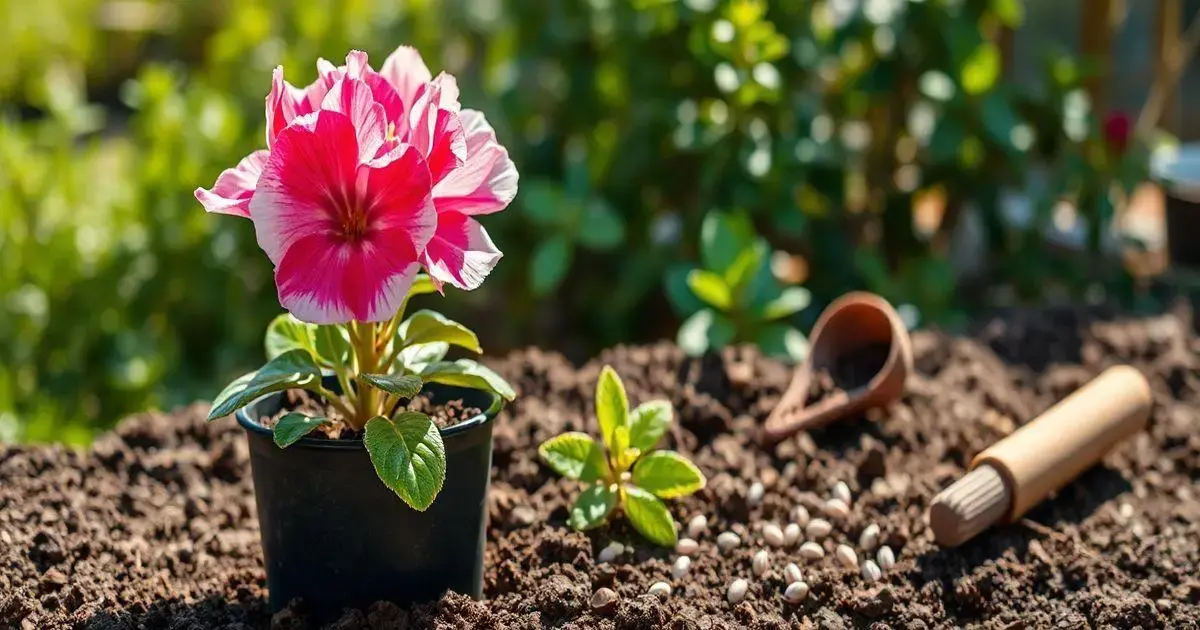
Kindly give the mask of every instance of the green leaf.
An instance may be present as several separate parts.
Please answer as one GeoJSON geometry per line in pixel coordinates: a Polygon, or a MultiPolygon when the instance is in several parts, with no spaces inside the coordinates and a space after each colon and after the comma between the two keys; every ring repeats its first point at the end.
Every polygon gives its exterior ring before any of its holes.
{"type": "Polygon", "coordinates": [[[766,356],[783,359],[796,363],[804,361],[808,357],[809,345],[808,340],[798,329],[783,323],[776,323],[762,327],[754,341],[766,356]]]}
{"type": "Polygon", "coordinates": [[[311,352],[315,351],[315,326],[297,319],[288,312],[275,317],[268,326],[265,337],[265,347],[267,359],[272,359],[290,350],[301,349],[311,352]]]}
{"type": "Polygon", "coordinates": [[[397,331],[397,339],[402,341],[405,346],[435,342],[442,342],[461,347],[476,353],[482,352],[477,336],[465,326],[431,310],[420,310],[401,323],[397,331]]]}
{"type": "Polygon", "coordinates": [[[993,141],[1006,148],[1013,148],[1012,131],[1019,123],[1015,113],[1008,101],[1003,95],[998,92],[994,92],[985,97],[982,107],[982,115],[985,132],[993,141]]]}
{"type": "Polygon", "coordinates": [[[689,264],[679,264],[668,268],[665,275],[665,292],[669,301],[677,314],[683,317],[687,317],[704,308],[704,304],[692,291],[688,285],[688,277],[692,270],[696,269],[695,265],[689,264]]]}
{"type": "Polygon", "coordinates": [[[315,332],[315,346],[318,357],[322,362],[335,368],[349,363],[352,351],[348,332],[343,325],[317,325],[315,332]]]}
{"type": "Polygon", "coordinates": [[[763,243],[755,243],[754,245],[741,251],[724,274],[724,284],[732,292],[738,292],[751,277],[753,272],[759,265],[768,252],[768,247],[763,243]]]}
{"type": "Polygon", "coordinates": [[[991,8],[1000,20],[1003,25],[1009,28],[1016,28],[1020,26],[1024,19],[1024,6],[1022,0],[991,0],[991,8]]]}
{"type": "Polygon", "coordinates": [[[982,94],[992,88],[1000,74],[1001,66],[1001,55],[997,46],[989,41],[984,41],[969,55],[962,67],[960,81],[965,92],[974,95],[982,94]]]}
{"type": "Polygon", "coordinates": [[[618,495],[607,483],[600,483],[590,487],[581,493],[571,509],[568,524],[575,529],[580,531],[592,529],[604,523],[616,505],[618,495]]]}
{"type": "Polygon", "coordinates": [[[419,374],[424,381],[494,392],[506,400],[515,400],[516,393],[506,381],[493,371],[486,367],[468,359],[460,359],[452,362],[439,361],[428,364],[419,374]]]}
{"type": "Polygon", "coordinates": [[[547,226],[558,224],[562,217],[563,195],[557,184],[547,180],[535,180],[527,184],[523,184],[519,200],[525,213],[532,222],[538,225],[547,226]]]}
{"type": "Polygon", "coordinates": [[[414,375],[392,373],[394,374],[360,374],[356,377],[360,382],[405,399],[411,399],[419,393],[423,385],[421,377],[414,375]]]}
{"type": "Polygon", "coordinates": [[[702,224],[701,235],[701,256],[704,267],[713,272],[723,275],[734,262],[739,254],[753,242],[753,228],[746,216],[739,214],[729,214],[715,211],[707,213],[702,224]]]}
{"type": "Polygon", "coordinates": [[[768,320],[778,319],[791,316],[807,308],[811,302],[811,292],[803,287],[794,286],[785,288],[779,296],[767,303],[763,311],[763,317],[768,320]]]}
{"type": "Polygon", "coordinates": [[[572,257],[572,246],[567,237],[561,234],[557,234],[540,242],[535,248],[531,257],[530,276],[530,287],[535,295],[545,295],[557,288],[569,269],[572,257]]]}
{"type": "Polygon", "coordinates": [[[274,442],[282,449],[293,444],[321,425],[332,422],[328,418],[320,417],[310,417],[300,413],[289,413],[278,420],[273,431],[274,442]]]}
{"type": "Polygon", "coordinates": [[[644,452],[652,450],[669,427],[673,418],[673,410],[668,400],[652,400],[639,405],[630,415],[630,445],[644,452]]]}
{"type": "Polygon", "coordinates": [[[677,535],[674,522],[665,504],[650,492],[636,486],[626,485],[621,488],[624,509],[627,517],[635,529],[650,541],[663,546],[673,547],[677,542],[677,535]]]}
{"type": "Polygon", "coordinates": [[[681,326],[677,334],[677,343],[689,356],[700,356],[711,350],[719,349],[729,344],[735,336],[735,331],[731,322],[726,318],[710,309],[704,309],[692,315],[681,326]]]}
{"type": "Polygon", "coordinates": [[[680,454],[670,451],[657,451],[648,454],[638,460],[633,469],[632,476],[633,483],[660,498],[667,499],[689,495],[703,488],[706,483],[705,477],[695,465],[680,454]]]}
{"type": "Polygon", "coordinates": [[[445,450],[439,430],[428,416],[414,412],[406,412],[397,416],[395,420],[377,416],[366,424],[363,440],[375,469],[381,480],[407,504],[418,511],[424,511],[430,506],[444,484],[446,468],[445,450]]]}
{"type": "Polygon", "coordinates": [[[611,366],[605,365],[599,376],[595,393],[595,407],[601,435],[605,443],[615,452],[621,452],[614,449],[614,437],[617,427],[628,427],[628,402],[625,390],[619,377],[611,366]]]}
{"type": "Polygon", "coordinates": [[[416,276],[408,294],[409,298],[421,295],[427,294],[438,293],[437,287],[431,278],[427,274],[421,273],[416,276]]]}
{"type": "Polygon", "coordinates": [[[607,204],[598,201],[589,204],[583,213],[576,238],[580,244],[591,249],[603,251],[611,249],[622,243],[625,237],[625,226],[622,217],[607,204]]]}
{"type": "Polygon", "coordinates": [[[588,482],[593,482],[604,478],[610,471],[602,448],[587,434],[580,432],[568,432],[547,440],[539,446],[538,451],[541,458],[548,466],[566,478],[588,482]]]}
{"type": "Polygon", "coordinates": [[[444,342],[433,342],[427,343],[410,345],[399,352],[397,359],[400,364],[410,371],[419,373],[430,363],[443,360],[449,349],[449,344],[444,342]]]}
{"type": "Polygon", "coordinates": [[[229,385],[214,399],[212,409],[208,417],[210,421],[227,415],[266,394],[292,388],[314,389],[321,383],[321,373],[311,354],[306,350],[295,349],[286,352],[274,358],[257,371],[242,376],[229,385]]]}
{"type": "Polygon", "coordinates": [[[688,276],[688,286],[696,296],[709,305],[722,311],[727,310],[732,306],[732,294],[722,277],[712,272],[700,269],[695,269],[688,276]]]}

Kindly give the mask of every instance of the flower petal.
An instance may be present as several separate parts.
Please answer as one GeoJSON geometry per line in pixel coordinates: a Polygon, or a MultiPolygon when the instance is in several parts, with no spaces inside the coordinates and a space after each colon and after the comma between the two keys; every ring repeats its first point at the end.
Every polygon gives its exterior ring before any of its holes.
{"type": "Polygon", "coordinates": [[[424,85],[430,82],[433,77],[418,51],[410,46],[400,46],[386,59],[379,73],[394,89],[404,104],[410,106],[415,102],[418,90],[424,85]]]}
{"type": "Polygon", "coordinates": [[[454,77],[443,73],[421,90],[408,115],[410,126],[408,139],[426,158],[433,181],[437,183],[454,169],[462,165],[467,155],[466,138],[458,114],[460,107],[458,100],[459,91],[454,77]]]}
{"type": "Polygon", "coordinates": [[[283,78],[283,66],[277,66],[272,72],[272,88],[266,99],[267,138],[267,148],[271,147],[277,134],[297,116],[307,112],[300,111],[305,100],[305,92],[287,83],[283,78]]]}
{"type": "Polygon", "coordinates": [[[395,315],[411,287],[420,265],[413,261],[405,262],[412,250],[405,250],[405,235],[399,230],[377,233],[369,240],[357,243],[335,240],[328,235],[312,234],[296,241],[288,251],[275,273],[280,303],[297,318],[303,321],[320,324],[343,323],[353,320],[373,322],[386,321],[395,315]]]}
{"type": "Polygon", "coordinates": [[[233,215],[250,218],[249,205],[264,166],[269,156],[269,150],[258,150],[243,158],[235,167],[224,170],[219,176],[211,189],[196,188],[195,195],[207,212],[233,215]]]}
{"type": "Polygon", "coordinates": [[[509,157],[507,150],[497,142],[494,130],[487,122],[483,114],[474,110],[462,110],[459,117],[464,127],[467,154],[463,164],[450,172],[435,185],[433,193],[439,212],[454,211],[469,215],[477,215],[497,212],[506,208],[516,195],[519,177],[515,165],[509,157]]]}
{"type": "Polygon", "coordinates": [[[303,237],[316,232],[329,231],[334,221],[332,200],[344,200],[354,193],[359,154],[354,125],[347,116],[338,112],[323,110],[297,118],[280,132],[259,179],[257,189],[250,202],[250,213],[254,223],[258,244],[277,267],[293,243],[303,237]]]}
{"type": "Polygon", "coordinates": [[[431,277],[436,280],[449,283],[461,289],[470,290],[478,288],[503,255],[495,246],[486,231],[478,221],[458,212],[443,212],[438,215],[437,232],[425,248],[424,263],[431,277]]]}
{"type": "Polygon", "coordinates": [[[369,223],[373,228],[384,231],[401,230],[409,235],[414,257],[425,248],[437,229],[438,217],[432,198],[429,172],[420,153],[412,145],[400,144],[384,155],[366,165],[368,172],[366,180],[367,200],[369,223]]]}
{"type": "Polygon", "coordinates": [[[366,71],[370,70],[368,63],[368,57],[367,53],[357,50],[351,50],[347,55],[344,69],[349,77],[355,79],[362,79],[366,71]]]}
{"type": "Polygon", "coordinates": [[[359,150],[359,162],[364,163],[375,158],[383,145],[386,135],[386,123],[384,108],[375,102],[371,89],[364,81],[346,76],[338,80],[329,91],[321,105],[321,109],[343,113],[350,118],[354,126],[359,150]]]}

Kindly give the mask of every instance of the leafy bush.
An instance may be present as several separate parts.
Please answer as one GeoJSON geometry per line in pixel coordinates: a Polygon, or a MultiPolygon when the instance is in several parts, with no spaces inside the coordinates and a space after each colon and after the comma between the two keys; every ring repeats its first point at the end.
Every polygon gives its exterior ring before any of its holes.
{"type": "MultiPolygon", "coordinates": [[[[1113,149],[1084,93],[1088,64],[1051,50],[1039,83],[1023,87],[1003,81],[999,35],[1023,20],[1019,0],[894,0],[786,2],[759,0],[618,0],[607,2],[364,0],[103,3],[93,0],[0,4],[0,32],[9,65],[0,78],[0,243],[7,262],[0,274],[0,391],[0,439],[82,440],[126,413],[203,398],[213,385],[253,366],[261,329],[276,313],[270,265],[257,256],[250,226],[206,221],[190,193],[262,142],[263,84],[273,66],[304,67],[317,55],[335,59],[354,46],[380,57],[405,41],[459,76],[465,99],[486,112],[523,174],[516,209],[487,226],[508,254],[487,288],[462,300],[447,314],[478,329],[493,350],[520,343],[548,344],[579,356],[619,341],[671,336],[681,322],[664,298],[668,271],[683,263],[706,265],[699,249],[705,215],[716,208],[743,217],[790,259],[818,306],[849,289],[866,288],[915,307],[924,321],[954,322],[972,305],[955,286],[964,278],[950,256],[951,235],[963,224],[982,225],[981,272],[990,283],[1030,299],[1056,284],[1080,294],[1096,279],[1121,287],[1122,277],[1098,275],[1094,257],[1056,258],[1044,239],[1061,199],[1076,202],[1093,253],[1123,192],[1144,173],[1145,148],[1113,149]],[[1005,222],[1005,200],[1012,189],[1032,194],[1025,224],[1005,222]],[[935,207],[940,220],[928,222],[924,208],[935,207]]],[[[803,312],[780,322],[802,327],[810,314],[803,312]]]]}

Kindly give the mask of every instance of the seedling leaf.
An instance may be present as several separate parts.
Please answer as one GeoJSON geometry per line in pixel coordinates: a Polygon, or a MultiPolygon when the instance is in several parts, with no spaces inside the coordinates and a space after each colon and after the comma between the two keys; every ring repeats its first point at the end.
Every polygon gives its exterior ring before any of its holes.
{"type": "Polygon", "coordinates": [[[357,378],[361,382],[375,388],[395,395],[401,398],[410,399],[416,396],[420,391],[423,385],[421,377],[414,375],[394,374],[359,374],[357,378]]]}
{"type": "Polygon", "coordinates": [[[665,504],[647,490],[631,485],[626,485],[621,488],[624,510],[634,528],[650,541],[663,546],[674,546],[678,540],[674,522],[665,504]]]}
{"type": "Polygon", "coordinates": [[[571,527],[581,531],[594,528],[604,523],[616,505],[618,496],[617,492],[608,483],[598,483],[583,491],[572,506],[568,522],[571,527]]]}
{"type": "Polygon", "coordinates": [[[703,301],[716,309],[724,311],[731,308],[733,300],[731,290],[722,277],[710,271],[699,269],[690,271],[687,279],[689,288],[703,301]]]}
{"type": "Polygon", "coordinates": [[[266,394],[292,388],[315,389],[321,382],[321,373],[311,353],[301,349],[294,349],[283,353],[271,360],[257,371],[244,375],[228,385],[213,401],[213,406],[208,417],[210,421],[227,415],[239,408],[266,394]]]}
{"type": "Polygon", "coordinates": [[[321,417],[310,417],[300,413],[289,413],[278,420],[273,431],[273,438],[278,447],[285,448],[293,444],[321,425],[332,422],[327,418],[321,417]]]}
{"type": "Polygon", "coordinates": [[[676,498],[689,495],[703,488],[706,484],[706,478],[694,464],[679,454],[671,451],[657,451],[648,454],[637,461],[632,471],[632,481],[639,487],[663,499],[676,498]]]}
{"type": "Polygon", "coordinates": [[[653,400],[640,405],[630,414],[630,445],[644,452],[653,449],[669,427],[673,416],[673,411],[668,400],[653,400]]]}
{"type": "Polygon", "coordinates": [[[805,309],[811,302],[811,292],[802,287],[795,286],[786,288],[775,298],[766,304],[763,311],[763,319],[773,320],[791,316],[805,309]]]}
{"type": "Polygon", "coordinates": [[[543,461],[562,476],[571,479],[592,482],[605,478],[609,471],[608,465],[602,447],[586,434],[581,432],[568,432],[549,439],[540,445],[538,451],[543,461]]]}
{"type": "Polygon", "coordinates": [[[614,433],[618,427],[628,427],[628,402],[625,390],[619,377],[611,366],[604,366],[599,377],[595,394],[595,407],[601,435],[612,451],[618,453],[623,451],[623,447],[619,450],[614,443],[614,433]]]}
{"type": "Polygon", "coordinates": [[[428,416],[415,412],[406,412],[397,416],[394,420],[379,416],[367,422],[363,440],[375,469],[381,480],[407,504],[418,511],[424,511],[430,506],[444,484],[446,468],[445,450],[439,430],[428,416]]]}

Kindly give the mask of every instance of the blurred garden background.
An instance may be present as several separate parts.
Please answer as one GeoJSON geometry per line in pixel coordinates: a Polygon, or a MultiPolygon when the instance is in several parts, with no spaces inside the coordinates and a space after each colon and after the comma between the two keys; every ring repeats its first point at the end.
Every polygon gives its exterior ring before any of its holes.
{"type": "Polygon", "coordinates": [[[457,74],[465,105],[485,112],[522,173],[520,191],[511,209],[483,221],[505,256],[482,290],[453,292],[436,307],[478,330],[488,353],[533,343],[580,360],[606,345],[678,337],[694,352],[738,340],[795,360],[819,307],[844,291],[865,287],[898,303],[912,325],[961,326],[975,312],[1015,304],[1115,302],[1130,310],[1154,306],[1147,278],[1157,272],[1155,213],[1130,214],[1130,200],[1145,195],[1150,145],[1200,132],[1200,119],[1178,106],[1200,87],[1191,69],[1164,92],[1149,124],[1136,128],[1149,94],[1173,72],[1172,60],[1198,3],[1179,0],[1026,2],[1015,0],[0,0],[0,309],[0,441],[85,441],[126,414],[209,398],[231,377],[261,364],[264,326],[279,312],[268,260],[257,248],[250,222],[205,215],[191,193],[263,142],[263,104],[274,65],[299,86],[316,78],[315,58],[340,61],[351,48],[365,49],[377,64],[400,43],[416,45],[432,68],[457,74]]]}

